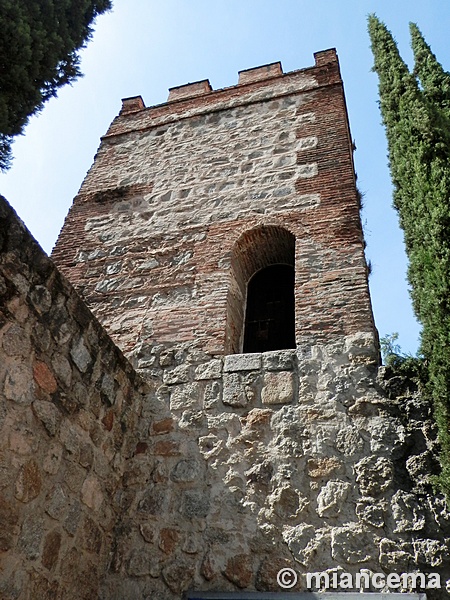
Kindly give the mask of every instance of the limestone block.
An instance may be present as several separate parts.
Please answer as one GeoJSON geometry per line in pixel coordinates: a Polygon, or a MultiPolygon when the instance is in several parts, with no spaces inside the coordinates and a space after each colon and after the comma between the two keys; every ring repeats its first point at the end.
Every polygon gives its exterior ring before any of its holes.
{"type": "Polygon", "coordinates": [[[375,527],[383,527],[385,523],[385,519],[384,517],[387,507],[386,501],[376,501],[372,498],[363,498],[357,502],[356,509],[356,513],[360,520],[375,527]]]}
{"type": "Polygon", "coordinates": [[[317,512],[320,517],[335,517],[340,514],[341,510],[345,507],[345,503],[351,488],[351,484],[340,480],[333,481],[328,481],[326,485],[322,487],[317,498],[317,512]]]}
{"type": "Polygon", "coordinates": [[[355,466],[356,480],[360,488],[362,495],[373,496],[385,491],[391,485],[393,476],[393,467],[391,461],[384,457],[370,456],[358,462],[355,466]]]}
{"type": "Polygon", "coordinates": [[[294,359],[296,355],[296,351],[293,349],[291,350],[281,350],[266,352],[262,353],[262,363],[263,369],[270,371],[287,371],[293,369],[294,359]]]}
{"type": "Polygon", "coordinates": [[[301,524],[294,527],[285,526],[282,533],[284,541],[286,542],[295,560],[304,566],[307,567],[313,557],[316,554],[317,548],[323,535],[321,531],[316,529],[314,526],[307,524],[301,524]]]}
{"type": "Polygon", "coordinates": [[[226,578],[237,586],[242,589],[249,587],[253,578],[253,564],[252,557],[244,554],[237,554],[229,559],[224,570],[224,574],[226,578]]]}
{"type": "Polygon", "coordinates": [[[183,410],[196,408],[200,408],[200,391],[198,383],[190,383],[185,385],[179,385],[175,386],[170,389],[170,410],[183,410]]]}
{"type": "Polygon", "coordinates": [[[169,370],[165,370],[163,374],[163,382],[168,385],[185,383],[189,381],[189,377],[190,369],[189,365],[182,364],[174,368],[169,370]]]}
{"type": "Polygon", "coordinates": [[[268,497],[268,501],[271,508],[271,512],[284,521],[287,519],[296,519],[309,504],[307,498],[289,484],[285,483],[281,487],[277,487],[272,494],[268,497]]]}
{"type": "Polygon", "coordinates": [[[384,569],[399,572],[408,572],[409,569],[414,560],[413,553],[413,549],[410,543],[397,540],[392,540],[384,537],[379,544],[379,560],[380,564],[384,569]]]}
{"type": "Polygon", "coordinates": [[[244,371],[250,371],[259,370],[261,367],[261,353],[249,353],[247,354],[239,354],[229,355],[225,357],[224,368],[224,372],[226,373],[244,371]]]}
{"type": "Polygon", "coordinates": [[[197,366],[195,370],[195,380],[202,380],[215,379],[220,378],[222,370],[222,361],[219,359],[214,359],[208,362],[197,366]]]}
{"type": "Polygon", "coordinates": [[[222,392],[221,382],[217,381],[211,381],[206,384],[204,394],[204,409],[209,410],[217,408],[220,400],[221,400],[221,390],[222,392]]]}
{"type": "Polygon", "coordinates": [[[261,394],[262,403],[267,405],[284,404],[290,404],[294,399],[294,377],[292,372],[288,371],[279,371],[277,372],[266,372],[264,376],[264,382],[261,394]]]}
{"type": "Polygon", "coordinates": [[[350,427],[344,427],[338,431],[336,438],[336,446],[337,450],[346,456],[352,456],[356,454],[362,450],[364,446],[364,441],[358,432],[357,428],[349,426],[350,427]]]}
{"type": "Polygon", "coordinates": [[[333,558],[343,563],[352,564],[362,563],[375,557],[376,547],[372,534],[359,525],[353,523],[349,523],[343,527],[333,529],[331,540],[331,553],[333,558]]]}
{"type": "Polygon", "coordinates": [[[428,568],[440,566],[444,563],[448,564],[448,560],[450,553],[448,542],[448,540],[424,539],[417,539],[413,541],[413,548],[416,561],[420,564],[425,564],[428,568]]]}
{"type": "Polygon", "coordinates": [[[371,437],[370,443],[371,451],[375,453],[380,452],[385,452],[391,455],[403,447],[403,445],[405,438],[405,430],[399,419],[384,417],[373,417],[368,422],[367,428],[370,433],[371,437]]]}
{"type": "Polygon", "coordinates": [[[417,502],[417,496],[413,494],[399,490],[392,496],[392,511],[396,524],[394,532],[419,531],[423,529],[425,524],[425,518],[423,512],[417,502]]]}
{"type": "Polygon", "coordinates": [[[241,377],[238,373],[224,373],[223,380],[223,404],[235,407],[243,407],[247,406],[248,402],[244,383],[241,377]]]}

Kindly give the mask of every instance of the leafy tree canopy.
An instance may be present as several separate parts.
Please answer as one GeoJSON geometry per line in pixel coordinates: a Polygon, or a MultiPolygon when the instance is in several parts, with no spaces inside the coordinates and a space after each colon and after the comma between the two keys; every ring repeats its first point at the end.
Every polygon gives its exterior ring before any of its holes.
{"type": "Polygon", "coordinates": [[[78,51],[85,45],[92,35],[92,24],[96,16],[111,8],[111,0],[1,0],[0,5],[0,169],[7,169],[10,163],[12,138],[22,132],[30,116],[41,110],[47,100],[56,95],[58,88],[73,81],[80,75],[78,51]]]}

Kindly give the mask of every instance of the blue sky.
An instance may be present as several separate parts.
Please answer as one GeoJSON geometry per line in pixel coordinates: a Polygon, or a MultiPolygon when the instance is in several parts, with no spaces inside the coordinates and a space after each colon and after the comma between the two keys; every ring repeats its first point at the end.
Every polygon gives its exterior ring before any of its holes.
{"type": "Polygon", "coordinates": [[[208,77],[214,89],[237,84],[237,71],[280,60],[285,72],[314,64],[313,52],[333,47],[337,47],[345,89],[352,135],[356,143],[355,161],[359,187],[366,194],[363,221],[367,244],[367,254],[374,267],[370,281],[375,320],[381,336],[397,331],[402,349],[414,353],[417,348],[419,328],[412,314],[405,278],[406,264],[401,233],[391,203],[391,187],[386,156],[386,144],[377,104],[377,76],[371,72],[372,62],[366,23],[367,14],[375,11],[396,37],[403,58],[411,65],[412,56],[409,45],[409,20],[417,23],[445,68],[450,71],[448,36],[450,21],[450,4],[441,0],[389,0],[310,0],[114,0],[113,12],[98,18],[93,39],[82,54],[83,78],[61,90],[57,98],[50,101],[40,115],[32,118],[25,132],[13,145],[14,159],[12,170],[0,176],[0,191],[10,202],[46,251],[51,251],[72,201],[93,160],[99,141],[120,108],[121,98],[141,94],[147,106],[167,101],[168,88],[208,77]]]}

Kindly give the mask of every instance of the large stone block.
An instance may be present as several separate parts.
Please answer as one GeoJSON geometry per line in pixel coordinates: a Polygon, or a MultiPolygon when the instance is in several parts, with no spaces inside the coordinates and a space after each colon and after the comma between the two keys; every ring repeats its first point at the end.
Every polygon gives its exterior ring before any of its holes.
{"type": "Polygon", "coordinates": [[[294,401],[294,376],[292,372],[288,371],[279,371],[277,372],[266,372],[264,376],[264,381],[261,393],[261,397],[262,403],[267,405],[288,404],[294,401]]]}

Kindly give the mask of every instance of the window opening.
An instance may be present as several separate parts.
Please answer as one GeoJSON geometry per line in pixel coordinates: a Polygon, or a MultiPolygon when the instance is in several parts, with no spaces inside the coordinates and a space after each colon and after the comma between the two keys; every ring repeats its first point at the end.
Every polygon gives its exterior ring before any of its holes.
{"type": "Polygon", "coordinates": [[[295,348],[295,311],[294,288],[294,268],[289,265],[278,264],[266,267],[255,274],[248,283],[246,312],[245,319],[243,353],[261,352],[284,349],[295,348]]]}

